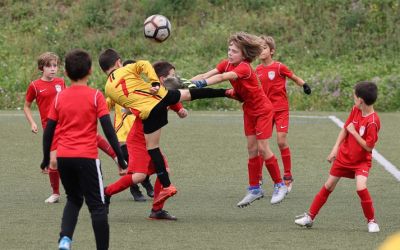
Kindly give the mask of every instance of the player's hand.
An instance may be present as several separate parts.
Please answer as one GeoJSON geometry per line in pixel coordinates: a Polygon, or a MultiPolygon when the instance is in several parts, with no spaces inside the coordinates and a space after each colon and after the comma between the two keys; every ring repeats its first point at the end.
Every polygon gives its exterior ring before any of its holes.
{"type": "Polygon", "coordinates": [[[127,169],[123,169],[119,167],[119,176],[123,176],[127,174],[127,169]]]}
{"type": "Polygon", "coordinates": [[[184,108],[180,109],[177,113],[177,114],[180,118],[184,118],[187,117],[188,113],[188,111],[184,108]]]}
{"type": "Polygon", "coordinates": [[[42,171],[43,174],[43,171],[47,171],[48,165],[49,167],[49,160],[43,159],[40,165],[40,167],[42,171]]]}
{"type": "Polygon", "coordinates": [[[126,161],[122,159],[123,160],[118,159],[118,164],[119,168],[124,169],[124,170],[127,169],[127,162],[126,161]]]}
{"type": "Polygon", "coordinates": [[[31,131],[36,134],[38,133],[38,127],[36,123],[33,123],[31,126],[31,131]]]}
{"type": "Polygon", "coordinates": [[[310,95],[312,91],[311,90],[310,86],[306,83],[304,83],[303,88],[304,93],[308,95],[310,95]]]}
{"type": "Polygon", "coordinates": [[[332,163],[336,158],[338,150],[338,148],[336,148],[336,145],[332,150],[330,154],[328,155],[327,160],[329,163],[332,163]]]}
{"type": "Polygon", "coordinates": [[[356,129],[355,128],[353,123],[350,123],[346,128],[347,131],[351,134],[357,133],[356,129]]]}
{"type": "Polygon", "coordinates": [[[41,169],[41,173],[44,174],[48,174],[49,173],[48,168],[49,167],[45,167],[47,168],[41,169]]]}
{"type": "Polygon", "coordinates": [[[150,88],[150,92],[152,95],[156,95],[158,92],[160,88],[160,83],[158,82],[153,82],[151,83],[152,87],[150,88]]]}
{"type": "Polygon", "coordinates": [[[200,79],[202,80],[191,80],[192,84],[193,84],[197,87],[195,88],[203,88],[207,86],[207,83],[205,79],[200,79]]]}

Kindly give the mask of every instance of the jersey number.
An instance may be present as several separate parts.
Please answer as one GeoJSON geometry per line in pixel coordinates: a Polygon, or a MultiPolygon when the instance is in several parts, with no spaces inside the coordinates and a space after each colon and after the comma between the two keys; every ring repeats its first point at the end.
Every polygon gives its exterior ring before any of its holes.
{"type": "Polygon", "coordinates": [[[123,92],[126,97],[128,97],[129,93],[128,89],[127,88],[125,79],[122,78],[116,85],[115,88],[116,88],[120,85],[121,85],[123,92]]]}

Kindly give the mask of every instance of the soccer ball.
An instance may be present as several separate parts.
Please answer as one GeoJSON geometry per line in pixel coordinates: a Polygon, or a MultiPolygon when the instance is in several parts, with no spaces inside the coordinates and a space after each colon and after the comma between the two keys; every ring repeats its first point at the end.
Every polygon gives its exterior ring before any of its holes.
{"type": "Polygon", "coordinates": [[[170,36],[171,30],[171,25],[169,19],[164,16],[156,14],[149,17],[145,20],[144,25],[144,36],[147,38],[154,40],[158,42],[163,42],[170,36]]]}

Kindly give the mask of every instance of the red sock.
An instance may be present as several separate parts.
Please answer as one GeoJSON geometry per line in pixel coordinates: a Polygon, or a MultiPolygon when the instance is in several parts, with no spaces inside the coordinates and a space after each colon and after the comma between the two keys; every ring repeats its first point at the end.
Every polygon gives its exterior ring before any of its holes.
{"type": "Polygon", "coordinates": [[[259,186],[260,177],[262,169],[262,166],[260,161],[259,156],[257,156],[250,159],[248,159],[248,171],[249,185],[250,187],[259,186]]]}
{"type": "Polygon", "coordinates": [[[124,176],[123,176],[115,182],[107,186],[105,192],[106,195],[111,196],[124,190],[131,186],[133,184],[132,175],[133,174],[128,174],[124,176]]]}
{"type": "Polygon", "coordinates": [[[273,156],[266,160],[265,159],[265,164],[268,171],[271,177],[275,184],[283,182],[282,181],[278,163],[276,158],[273,154],[273,156]]]}
{"type": "Polygon", "coordinates": [[[374,220],[374,211],[372,198],[370,196],[369,192],[367,188],[364,189],[359,191],[357,191],[357,193],[361,200],[361,204],[363,211],[365,217],[367,218],[368,222],[374,220]]]}
{"type": "Polygon", "coordinates": [[[291,170],[291,153],[289,147],[285,148],[280,150],[284,169],[284,177],[292,177],[291,170]]]}
{"type": "Polygon", "coordinates": [[[48,169],[48,173],[53,194],[60,194],[59,189],[59,184],[60,180],[59,173],[57,169],[53,169],[49,167],[48,169]]]}
{"type": "Polygon", "coordinates": [[[108,155],[113,159],[117,156],[116,155],[111,146],[103,137],[98,134],[97,133],[97,138],[96,136],[97,141],[97,145],[102,151],[108,155]]]}
{"type": "MultiPolygon", "coordinates": [[[[157,177],[154,185],[154,199],[155,201],[158,196],[161,190],[162,186],[158,178],[157,177]]],[[[165,201],[157,205],[154,205],[154,202],[152,208],[155,212],[156,211],[162,209],[164,206],[165,201]]]]}
{"type": "Polygon", "coordinates": [[[323,205],[325,204],[328,198],[331,193],[332,192],[327,189],[326,188],[324,184],[323,186],[317,194],[314,199],[310,207],[309,212],[311,218],[314,219],[323,205]]]}
{"type": "Polygon", "coordinates": [[[258,156],[259,162],[261,168],[259,174],[260,174],[259,176],[259,180],[262,181],[263,177],[263,171],[262,166],[263,168],[264,161],[262,156],[258,156]]]}

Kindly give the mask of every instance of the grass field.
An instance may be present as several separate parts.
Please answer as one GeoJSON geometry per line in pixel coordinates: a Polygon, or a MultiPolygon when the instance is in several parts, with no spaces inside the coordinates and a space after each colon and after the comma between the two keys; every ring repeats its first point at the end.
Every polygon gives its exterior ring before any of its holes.
{"type": "MultiPolygon", "coordinates": [[[[113,197],[109,219],[111,234],[110,249],[376,249],[387,236],[399,230],[399,182],[374,161],[368,185],[374,201],[376,216],[382,231],[376,235],[368,233],[353,180],[342,180],[310,230],[298,228],[293,222],[295,216],[307,210],[314,196],[327,178],[330,165],[325,160],[336,139],[339,128],[328,119],[312,119],[297,116],[306,115],[335,115],[344,121],[347,113],[323,113],[293,112],[290,127],[289,141],[292,151],[293,170],[295,181],[293,190],[281,204],[274,206],[269,204],[272,188],[269,176],[264,186],[267,196],[249,207],[240,209],[234,205],[245,195],[247,183],[247,153],[245,139],[242,132],[242,118],[240,112],[191,112],[188,118],[181,120],[170,114],[170,123],[163,132],[162,146],[168,158],[172,172],[172,180],[180,190],[176,197],[167,202],[166,209],[180,219],[176,222],[151,221],[146,219],[151,207],[151,202],[140,203],[132,202],[129,190],[113,197]]],[[[65,201],[65,195],[59,204],[47,205],[43,202],[49,194],[48,177],[39,173],[39,164],[41,160],[41,135],[33,135],[21,112],[1,111],[0,116],[1,177],[0,182],[1,197],[0,208],[0,249],[56,249],[62,211],[65,201]]],[[[397,132],[400,113],[380,113],[382,127],[377,150],[396,166],[400,166],[400,139],[397,132]]],[[[94,249],[94,239],[87,207],[83,206],[74,237],[73,249],[94,249]]],[[[115,164],[101,153],[105,183],[110,183],[118,178],[115,164]]],[[[271,144],[274,152],[279,155],[274,139],[271,144]]]]}

